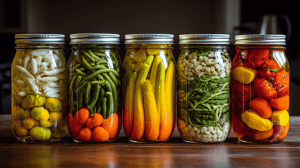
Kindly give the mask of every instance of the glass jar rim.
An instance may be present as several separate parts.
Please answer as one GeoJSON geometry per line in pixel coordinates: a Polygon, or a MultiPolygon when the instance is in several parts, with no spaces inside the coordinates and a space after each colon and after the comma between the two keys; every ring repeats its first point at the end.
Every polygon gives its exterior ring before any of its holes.
{"type": "Polygon", "coordinates": [[[103,33],[78,33],[76,34],[71,34],[70,37],[71,41],[70,44],[120,44],[120,36],[119,34],[103,33]]]}
{"type": "Polygon", "coordinates": [[[235,38],[235,45],[243,44],[254,45],[286,45],[286,39],[285,41],[286,36],[281,34],[264,34],[266,35],[260,34],[249,34],[245,35],[236,35],[235,38]]]}
{"type": "Polygon", "coordinates": [[[15,37],[15,44],[65,44],[65,38],[64,40],[65,35],[61,34],[16,34],[15,37]]]}
{"type": "Polygon", "coordinates": [[[216,44],[214,45],[222,44],[229,45],[229,41],[230,35],[228,34],[181,34],[183,35],[179,35],[179,44],[216,44]]]}
{"type": "Polygon", "coordinates": [[[174,42],[174,35],[172,34],[128,34],[126,35],[125,36],[125,44],[173,44],[174,42]]]}

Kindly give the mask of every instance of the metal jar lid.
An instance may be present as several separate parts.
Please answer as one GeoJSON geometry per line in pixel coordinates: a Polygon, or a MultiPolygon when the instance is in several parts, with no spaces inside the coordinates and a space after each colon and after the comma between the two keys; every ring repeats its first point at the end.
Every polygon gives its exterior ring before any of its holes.
{"type": "Polygon", "coordinates": [[[16,34],[15,37],[15,44],[65,44],[65,35],[61,34],[16,34]]]}
{"type": "Polygon", "coordinates": [[[227,34],[181,34],[183,35],[179,35],[179,44],[205,44],[222,45],[228,45],[229,43],[229,37],[231,37],[227,34]]]}
{"type": "Polygon", "coordinates": [[[235,45],[240,45],[238,44],[244,45],[248,44],[253,45],[286,45],[285,35],[275,34],[269,34],[265,35],[257,34],[250,34],[248,35],[236,35],[235,38],[235,45]]]}
{"type": "Polygon", "coordinates": [[[71,40],[70,44],[120,44],[120,36],[119,34],[101,33],[79,33],[77,34],[71,34],[70,36],[71,40]]]}
{"type": "Polygon", "coordinates": [[[125,35],[125,44],[173,44],[174,42],[174,35],[172,34],[127,34],[129,35],[125,35]]]}

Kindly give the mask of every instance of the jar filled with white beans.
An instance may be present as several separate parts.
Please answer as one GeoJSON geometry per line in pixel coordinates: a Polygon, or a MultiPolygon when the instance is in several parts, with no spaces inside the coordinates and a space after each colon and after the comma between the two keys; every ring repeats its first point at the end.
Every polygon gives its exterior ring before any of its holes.
{"type": "Polygon", "coordinates": [[[231,61],[228,53],[229,35],[223,34],[185,34],[179,36],[181,48],[181,52],[177,62],[177,88],[178,94],[177,105],[178,113],[177,126],[182,139],[186,142],[195,143],[213,143],[225,141],[230,131],[231,125],[231,114],[230,110],[231,104],[230,98],[231,66],[231,61]]]}
{"type": "Polygon", "coordinates": [[[15,34],[16,53],[12,65],[12,109],[11,113],[12,119],[12,129],[15,136],[19,141],[26,142],[38,142],[36,141],[50,142],[59,141],[65,134],[67,126],[67,100],[66,89],[67,85],[66,81],[67,77],[66,66],[66,62],[63,51],[65,42],[64,38],[65,36],[61,34],[15,34]]]}

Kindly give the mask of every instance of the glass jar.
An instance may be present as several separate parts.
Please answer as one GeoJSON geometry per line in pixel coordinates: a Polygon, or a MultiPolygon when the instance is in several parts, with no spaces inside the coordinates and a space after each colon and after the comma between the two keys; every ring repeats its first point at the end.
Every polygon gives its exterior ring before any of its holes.
{"type": "Polygon", "coordinates": [[[177,107],[178,111],[177,122],[177,127],[183,141],[191,143],[213,143],[225,141],[231,129],[231,117],[230,108],[231,102],[230,98],[231,74],[231,60],[228,53],[229,35],[223,34],[185,34],[179,36],[181,48],[181,52],[177,62],[177,68],[178,98],[177,107]]]}
{"type": "Polygon", "coordinates": [[[288,132],[289,126],[289,77],[290,69],[288,61],[285,54],[285,35],[257,35],[239,35],[235,36],[236,42],[236,54],[232,66],[232,122],[234,132],[239,141],[249,143],[275,143],[284,140],[288,132]]]}
{"type": "Polygon", "coordinates": [[[64,35],[58,34],[16,34],[15,37],[16,41],[15,42],[17,51],[12,64],[12,110],[11,114],[12,118],[12,129],[15,136],[20,142],[32,142],[41,141],[48,142],[59,141],[65,134],[67,126],[67,97],[64,93],[66,90],[67,84],[65,81],[67,77],[66,68],[66,62],[63,51],[64,47],[64,35]]]}
{"type": "Polygon", "coordinates": [[[125,94],[124,101],[124,130],[126,135],[131,142],[144,142],[167,141],[171,138],[175,124],[175,100],[176,96],[175,69],[175,60],[172,53],[172,47],[174,35],[168,34],[131,34],[125,36],[125,42],[127,51],[124,60],[124,85],[123,89],[125,94]]]}
{"type": "Polygon", "coordinates": [[[122,92],[121,91],[121,79],[122,75],[120,70],[122,65],[118,51],[119,38],[119,34],[86,33],[82,33],[78,34],[71,34],[72,53],[68,63],[69,77],[69,103],[68,126],[70,134],[75,142],[104,142],[113,141],[118,138],[122,124],[121,105],[122,92]]]}

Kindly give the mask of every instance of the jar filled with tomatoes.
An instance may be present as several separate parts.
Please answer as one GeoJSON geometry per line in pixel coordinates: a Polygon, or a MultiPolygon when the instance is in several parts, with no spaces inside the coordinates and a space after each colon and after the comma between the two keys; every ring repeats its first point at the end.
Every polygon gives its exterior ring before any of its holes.
{"type": "Polygon", "coordinates": [[[275,143],[283,141],[288,133],[289,125],[289,77],[290,69],[288,61],[285,54],[285,35],[239,35],[235,36],[236,54],[232,64],[232,124],[234,132],[238,139],[240,141],[248,143],[275,143]]]}

